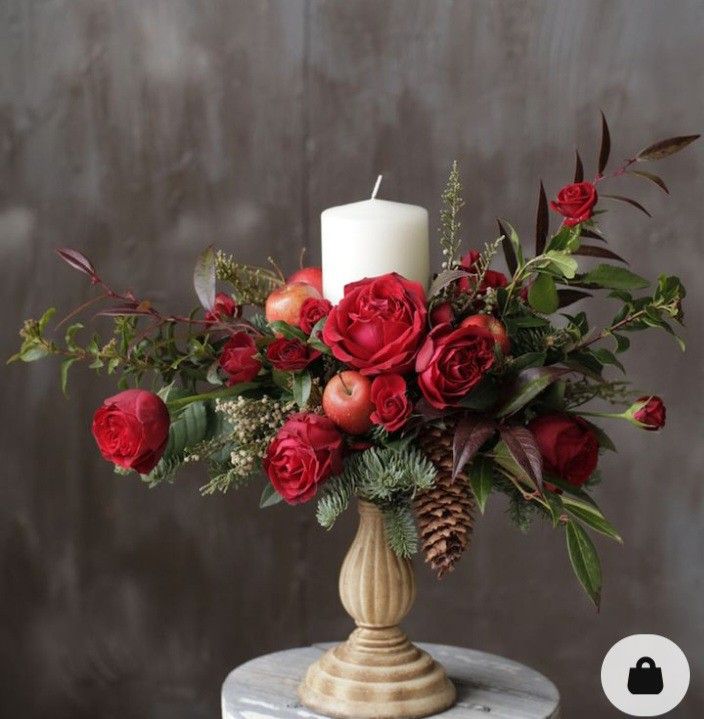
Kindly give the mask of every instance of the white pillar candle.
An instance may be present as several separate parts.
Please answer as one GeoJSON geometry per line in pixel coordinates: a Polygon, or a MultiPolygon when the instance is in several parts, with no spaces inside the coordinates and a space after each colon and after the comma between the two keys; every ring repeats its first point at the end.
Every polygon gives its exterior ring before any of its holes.
{"type": "Polygon", "coordinates": [[[420,283],[426,290],[429,277],[428,211],[423,207],[377,199],[375,195],[379,184],[378,180],[372,199],[327,209],[321,215],[322,263],[324,296],[335,305],[343,297],[345,285],[366,278],[393,272],[420,283]]]}

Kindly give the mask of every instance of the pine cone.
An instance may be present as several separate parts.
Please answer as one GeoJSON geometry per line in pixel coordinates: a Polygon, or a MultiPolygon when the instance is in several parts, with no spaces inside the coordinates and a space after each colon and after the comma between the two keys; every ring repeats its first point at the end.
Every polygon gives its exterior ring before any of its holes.
{"type": "Polygon", "coordinates": [[[469,544],[473,530],[475,503],[466,474],[462,471],[453,481],[452,471],[454,424],[444,426],[426,425],[418,436],[419,445],[438,470],[435,487],[416,498],[414,509],[417,518],[422,546],[426,560],[439,579],[451,571],[469,544]]]}

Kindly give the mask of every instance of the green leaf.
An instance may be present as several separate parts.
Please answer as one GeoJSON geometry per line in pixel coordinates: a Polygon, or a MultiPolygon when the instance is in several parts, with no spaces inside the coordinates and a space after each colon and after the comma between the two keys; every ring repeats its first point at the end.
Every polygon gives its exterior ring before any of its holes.
{"type": "Polygon", "coordinates": [[[215,303],[216,281],[216,265],[214,248],[211,246],[204,250],[198,258],[194,269],[193,280],[194,288],[201,304],[207,310],[211,310],[215,303]]]}
{"type": "Polygon", "coordinates": [[[630,345],[630,339],[623,335],[613,333],[612,335],[616,342],[616,353],[620,353],[624,352],[629,349],[630,345]]]}
{"type": "Polygon", "coordinates": [[[610,350],[603,348],[598,348],[591,351],[602,365],[612,365],[618,367],[621,371],[625,373],[625,369],[623,365],[610,350]]]}
{"type": "Polygon", "coordinates": [[[557,310],[559,305],[559,300],[556,287],[555,282],[551,275],[540,273],[530,287],[528,294],[528,302],[535,310],[544,314],[551,314],[557,310]]]}
{"type": "Polygon", "coordinates": [[[331,354],[331,350],[321,339],[323,329],[327,320],[327,317],[322,317],[314,326],[311,331],[310,337],[308,339],[308,344],[318,351],[324,354],[331,354]]]}
{"type": "Polygon", "coordinates": [[[497,219],[499,233],[502,238],[501,242],[504,255],[509,271],[512,276],[515,275],[518,265],[518,261],[509,236],[509,231],[507,227],[505,227],[501,219],[497,219]]]}
{"type": "Polygon", "coordinates": [[[260,500],[260,508],[265,508],[273,506],[280,503],[283,499],[283,498],[271,484],[267,483],[264,488],[260,500]]]}
{"type": "Polygon", "coordinates": [[[597,437],[598,444],[602,448],[610,451],[617,452],[616,446],[606,432],[598,425],[587,421],[588,424],[594,432],[597,437]]]}
{"type": "Polygon", "coordinates": [[[578,267],[577,261],[566,252],[550,250],[543,256],[550,261],[550,267],[557,272],[566,278],[571,279],[575,277],[578,267]]]}
{"type": "Polygon", "coordinates": [[[200,442],[205,438],[208,426],[206,406],[204,402],[191,402],[173,418],[170,425],[168,442],[163,456],[158,464],[148,475],[142,477],[152,486],[166,479],[170,478],[183,460],[184,450],[200,442]]]}
{"type": "Polygon", "coordinates": [[[519,268],[524,266],[525,262],[519,237],[516,231],[511,224],[504,220],[502,220],[500,224],[500,230],[504,235],[507,229],[509,235],[505,235],[510,243],[510,246],[513,251],[515,257],[519,268]]]}
{"type": "Polygon", "coordinates": [[[305,343],[307,342],[308,338],[300,328],[283,321],[278,320],[270,323],[271,330],[275,333],[282,336],[287,339],[295,339],[305,343]]]}
{"type": "Polygon", "coordinates": [[[312,385],[312,380],[311,375],[307,372],[297,372],[293,375],[292,390],[294,400],[301,410],[307,405],[310,396],[312,385]]]}
{"type": "Polygon", "coordinates": [[[551,384],[569,371],[568,369],[553,367],[538,367],[523,370],[519,373],[512,393],[507,402],[497,412],[497,417],[503,417],[515,413],[537,396],[551,384]]]}
{"type": "Polygon", "coordinates": [[[474,494],[481,513],[484,513],[487,501],[493,487],[493,463],[488,458],[479,456],[474,459],[469,474],[471,488],[474,494]]]}
{"type": "Polygon", "coordinates": [[[65,335],[65,343],[68,350],[72,351],[76,350],[75,336],[78,331],[82,329],[84,325],[80,323],[74,323],[67,328],[65,335]]]}
{"type": "Polygon", "coordinates": [[[219,385],[223,385],[224,383],[223,379],[219,376],[219,366],[220,368],[219,360],[216,360],[209,365],[206,375],[206,380],[209,384],[218,386],[219,385]]]}
{"type": "Polygon", "coordinates": [[[541,180],[540,185],[539,197],[536,220],[535,252],[536,256],[541,255],[545,247],[549,226],[549,222],[548,203],[543,183],[541,180]]]}
{"type": "Polygon", "coordinates": [[[551,239],[547,247],[547,251],[559,251],[574,252],[580,245],[580,237],[582,233],[581,225],[571,227],[563,225],[560,229],[551,239]]]}
{"type": "Polygon", "coordinates": [[[649,281],[622,267],[604,264],[600,264],[581,278],[583,282],[605,288],[617,290],[622,290],[641,289],[649,286],[649,281]]]}
{"type": "Polygon", "coordinates": [[[528,352],[514,359],[511,365],[511,370],[516,372],[533,367],[540,367],[544,365],[547,357],[547,352],[528,352]]]}
{"type": "Polygon", "coordinates": [[[606,519],[599,508],[593,503],[589,502],[585,502],[573,496],[565,494],[561,497],[564,508],[571,514],[596,531],[620,543],[623,543],[622,538],[613,526],[606,519]]]}
{"type": "Polygon", "coordinates": [[[70,368],[77,360],[77,358],[68,358],[61,363],[60,370],[61,389],[64,396],[68,397],[67,389],[68,377],[68,373],[70,368]]]}
{"type": "Polygon", "coordinates": [[[33,344],[27,347],[23,347],[19,354],[21,361],[29,363],[41,359],[49,355],[49,350],[42,344],[33,344]]]}
{"type": "Polygon", "coordinates": [[[578,579],[593,602],[599,609],[601,598],[602,579],[600,562],[595,548],[590,538],[581,526],[571,519],[565,524],[568,554],[574,571],[578,579]]]}
{"type": "Polygon", "coordinates": [[[484,411],[490,409],[496,403],[497,397],[497,390],[495,382],[489,377],[485,377],[473,390],[460,401],[460,406],[464,408],[476,411],[484,411]]]}
{"type": "Polygon", "coordinates": [[[56,312],[55,308],[51,307],[46,310],[43,314],[38,321],[38,325],[39,333],[43,333],[51,319],[56,312]]]}
{"type": "Polygon", "coordinates": [[[533,315],[525,315],[521,316],[508,318],[506,322],[507,326],[510,324],[515,328],[528,328],[545,327],[550,324],[546,319],[533,315]]]}

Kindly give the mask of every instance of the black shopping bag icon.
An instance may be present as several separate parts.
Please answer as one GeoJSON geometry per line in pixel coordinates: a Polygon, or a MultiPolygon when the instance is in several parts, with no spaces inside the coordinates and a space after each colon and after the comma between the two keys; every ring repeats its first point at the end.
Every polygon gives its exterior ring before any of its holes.
{"type": "Polygon", "coordinates": [[[643,657],[638,660],[635,667],[630,669],[628,681],[628,689],[631,694],[638,695],[656,695],[662,692],[664,687],[661,669],[657,667],[653,659],[647,657],[643,657]]]}

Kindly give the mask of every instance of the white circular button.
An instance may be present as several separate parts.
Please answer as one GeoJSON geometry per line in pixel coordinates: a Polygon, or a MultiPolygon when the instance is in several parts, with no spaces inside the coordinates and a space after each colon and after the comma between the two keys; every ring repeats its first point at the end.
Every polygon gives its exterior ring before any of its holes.
{"type": "Polygon", "coordinates": [[[662,636],[651,634],[640,634],[627,637],[619,641],[609,650],[602,664],[601,681],[605,695],[616,708],[629,715],[639,717],[653,717],[665,714],[679,705],[687,693],[690,680],[690,668],[686,656],[674,642],[662,636]]]}

